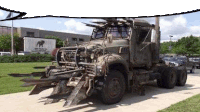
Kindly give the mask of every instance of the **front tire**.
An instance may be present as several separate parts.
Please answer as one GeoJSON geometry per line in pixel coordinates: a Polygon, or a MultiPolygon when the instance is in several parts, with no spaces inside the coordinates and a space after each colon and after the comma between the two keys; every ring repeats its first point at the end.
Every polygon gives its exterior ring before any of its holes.
{"type": "Polygon", "coordinates": [[[101,99],[102,103],[107,104],[114,104],[119,102],[122,98],[125,92],[126,85],[125,84],[125,79],[122,73],[116,70],[110,70],[105,80],[104,79],[104,84],[101,91],[99,92],[100,96],[100,101],[101,99]]]}

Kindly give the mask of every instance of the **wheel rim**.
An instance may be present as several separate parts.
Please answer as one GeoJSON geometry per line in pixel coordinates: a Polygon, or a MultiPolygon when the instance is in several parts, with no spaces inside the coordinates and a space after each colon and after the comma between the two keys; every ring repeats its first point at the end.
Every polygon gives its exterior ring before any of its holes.
{"type": "Polygon", "coordinates": [[[114,78],[109,82],[108,89],[109,96],[113,98],[118,96],[120,94],[121,90],[120,82],[118,78],[114,78]]]}

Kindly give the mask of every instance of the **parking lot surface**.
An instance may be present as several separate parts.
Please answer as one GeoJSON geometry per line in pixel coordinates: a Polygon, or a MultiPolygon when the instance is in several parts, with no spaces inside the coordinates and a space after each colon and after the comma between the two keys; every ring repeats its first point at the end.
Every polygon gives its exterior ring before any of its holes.
{"type": "Polygon", "coordinates": [[[24,92],[5,95],[0,95],[0,108],[1,112],[72,112],[70,111],[77,112],[91,112],[95,111],[102,112],[129,112],[133,111],[140,112],[155,112],[170,106],[170,105],[178,102],[200,93],[200,70],[196,69],[195,73],[188,73],[188,78],[186,86],[182,87],[177,87],[177,86],[173,89],[168,89],[158,88],[155,82],[147,85],[146,88],[146,95],[144,96],[140,96],[135,93],[126,93],[123,98],[122,101],[116,104],[110,105],[105,105],[100,102],[96,97],[98,96],[94,95],[80,102],[77,106],[67,107],[63,107],[64,101],[61,101],[57,103],[53,104],[44,105],[44,99],[39,98],[47,96],[51,93],[52,89],[47,90],[43,92],[38,95],[28,96],[29,92],[24,92]]]}

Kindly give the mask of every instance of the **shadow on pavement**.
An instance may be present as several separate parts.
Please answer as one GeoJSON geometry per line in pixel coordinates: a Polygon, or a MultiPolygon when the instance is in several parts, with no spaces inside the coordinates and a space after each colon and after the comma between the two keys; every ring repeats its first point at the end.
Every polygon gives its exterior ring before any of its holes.
{"type": "MultiPolygon", "coordinates": [[[[129,105],[143,101],[150,99],[156,99],[158,98],[153,96],[156,95],[165,93],[176,92],[184,90],[200,89],[200,88],[193,88],[193,85],[187,84],[183,87],[177,87],[177,86],[173,89],[158,88],[156,82],[154,82],[147,85],[146,86],[146,95],[144,96],[140,96],[136,93],[126,93],[123,98],[119,103],[110,105],[106,105],[101,103],[99,99],[98,101],[98,97],[97,95],[93,95],[82,101],[76,106],[72,107],[69,107],[68,109],[60,111],[58,112],[69,112],[82,109],[89,107],[93,107],[89,110],[85,111],[86,112],[91,112],[99,110],[106,110],[118,107],[119,106],[125,106],[129,105]],[[92,101],[92,105],[91,103],[92,101]]],[[[183,94],[192,94],[189,92],[185,93],[183,94]]]]}

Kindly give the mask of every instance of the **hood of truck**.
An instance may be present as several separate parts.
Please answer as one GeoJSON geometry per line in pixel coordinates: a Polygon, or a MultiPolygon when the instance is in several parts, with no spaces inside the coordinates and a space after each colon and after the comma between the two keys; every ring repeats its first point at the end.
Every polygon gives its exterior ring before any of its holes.
{"type": "Polygon", "coordinates": [[[88,42],[84,42],[78,46],[82,47],[86,47],[87,49],[91,49],[95,47],[95,46],[99,46],[103,47],[104,43],[105,44],[105,48],[108,49],[116,48],[121,47],[128,47],[129,45],[128,40],[126,39],[116,39],[114,40],[113,38],[112,43],[109,43],[106,39],[105,41],[101,39],[95,39],[97,40],[93,40],[88,42]]]}

